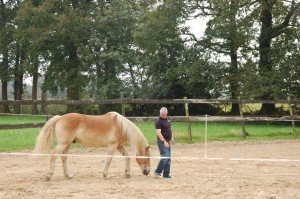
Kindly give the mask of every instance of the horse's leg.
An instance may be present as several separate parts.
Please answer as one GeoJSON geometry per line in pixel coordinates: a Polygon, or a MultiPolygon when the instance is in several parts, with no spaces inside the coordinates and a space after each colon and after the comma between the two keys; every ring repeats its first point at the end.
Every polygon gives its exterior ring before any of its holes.
{"type": "Polygon", "coordinates": [[[108,171],[110,164],[112,160],[112,157],[110,156],[113,156],[115,151],[117,148],[117,144],[112,144],[114,145],[108,145],[107,150],[107,155],[111,157],[106,157],[105,166],[103,172],[103,177],[106,178],[107,178],[108,171]]]}
{"type": "MultiPolygon", "coordinates": [[[[62,161],[63,169],[65,177],[68,177],[66,178],[70,179],[73,177],[69,174],[68,170],[67,165],[67,156],[63,156],[61,157],[62,161]]],[[[70,145],[68,145],[63,152],[63,154],[68,154],[70,147],[70,145]]]]}
{"type": "Polygon", "coordinates": [[[50,181],[50,180],[54,173],[55,162],[57,158],[57,155],[54,154],[62,154],[62,152],[66,149],[67,145],[64,145],[58,144],[55,148],[50,159],[50,166],[48,172],[46,176],[46,181],[50,181]]]}
{"type": "Polygon", "coordinates": [[[126,165],[125,170],[125,174],[126,178],[130,178],[130,158],[128,157],[129,155],[127,151],[124,146],[120,146],[119,148],[118,146],[118,150],[125,158],[126,165]]]}

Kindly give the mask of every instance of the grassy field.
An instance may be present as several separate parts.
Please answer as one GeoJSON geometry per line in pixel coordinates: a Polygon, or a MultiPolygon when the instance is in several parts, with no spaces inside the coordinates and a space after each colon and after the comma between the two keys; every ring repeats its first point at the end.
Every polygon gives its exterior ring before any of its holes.
{"type": "MultiPolygon", "coordinates": [[[[291,126],[272,125],[262,124],[246,124],[246,131],[251,135],[246,138],[247,140],[282,139],[295,139],[298,138],[292,135],[292,130],[291,126]]],[[[241,136],[242,130],[241,125],[237,123],[208,123],[207,128],[207,137],[208,141],[242,141],[246,139],[241,136]]],[[[172,127],[175,139],[179,142],[186,143],[203,142],[205,138],[205,122],[196,122],[192,123],[192,141],[188,134],[188,128],[186,122],[173,122],[172,127]]],[[[136,124],[143,132],[149,141],[155,143],[156,135],[153,122],[140,122],[136,124]]],[[[299,127],[296,131],[299,132],[299,127]]]]}
{"type": "MultiPolygon", "coordinates": [[[[35,141],[40,129],[35,127],[34,129],[24,129],[4,130],[0,130],[0,151],[13,151],[25,149],[31,149],[34,147],[35,141]]],[[[247,136],[246,140],[264,140],[287,139],[297,139],[299,138],[292,135],[292,129],[290,125],[278,125],[258,124],[248,123],[246,126],[246,130],[251,136],[247,136]]],[[[237,123],[208,123],[207,129],[208,141],[241,141],[245,140],[241,135],[241,125],[237,123]]],[[[205,122],[196,122],[192,123],[192,139],[191,141],[188,134],[187,125],[185,122],[172,122],[172,128],[176,142],[183,143],[190,143],[203,142],[205,138],[205,122]]],[[[0,124],[17,124],[45,122],[45,117],[37,116],[0,116],[0,124]]],[[[136,124],[144,134],[150,145],[156,145],[156,134],[153,122],[137,122],[136,124]]],[[[297,129],[299,135],[299,126],[297,129]]]]}
{"type": "Polygon", "coordinates": [[[46,122],[46,117],[44,116],[28,116],[16,115],[6,116],[0,115],[0,125],[3,124],[20,124],[37,123],[42,123],[46,122]]]}

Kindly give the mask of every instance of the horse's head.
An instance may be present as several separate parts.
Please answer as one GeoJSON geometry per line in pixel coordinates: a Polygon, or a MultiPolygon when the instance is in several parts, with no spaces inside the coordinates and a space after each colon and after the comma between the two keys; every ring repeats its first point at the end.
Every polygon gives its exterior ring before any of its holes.
{"type": "Polygon", "coordinates": [[[147,146],[145,149],[145,150],[143,154],[139,154],[139,156],[145,156],[144,158],[142,157],[141,158],[137,157],[136,160],[139,165],[141,169],[143,174],[146,175],[148,175],[150,171],[150,157],[149,159],[150,155],[150,146],[147,146]]]}

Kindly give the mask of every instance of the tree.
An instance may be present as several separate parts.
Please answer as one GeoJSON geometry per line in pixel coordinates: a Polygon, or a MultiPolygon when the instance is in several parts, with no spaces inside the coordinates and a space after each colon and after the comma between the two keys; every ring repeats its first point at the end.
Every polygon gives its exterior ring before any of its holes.
{"type": "MultiPolygon", "coordinates": [[[[14,100],[22,100],[23,98],[23,91],[24,93],[23,87],[24,69],[25,52],[23,47],[20,43],[16,42],[15,47],[15,56],[13,72],[14,80],[14,100]]],[[[17,104],[14,109],[14,113],[18,114],[21,113],[21,106],[17,104]]]]}
{"type": "MultiPolygon", "coordinates": [[[[49,14],[45,8],[41,6],[44,1],[32,0],[24,1],[21,6],[15,19],[18,29],[16,33],[16,39],[22,46],[26,52],[26,57],[24,61],[24,65],[23,69],[27,72],[27,74],[33,77],[32,86],[32,100],[37,100],[38,80],[40,75],[39,71],[42,69],[43,63],[45,60],[45,56],[44,56],[47,43],[49,29],[48,28],[49,24],[53,23],[53,19],[49,14]]],[[[38,109],[36,104],[32,104],[32,114],[38,114],[38,109]]]]}
{"type": "Polygon", "coordinates": [[[91,36],[90,48],[91,52],[94,56],[90,59],[90,64],[94,66],[90,70],[92,79],[91,83],[91,95],[97,99],[102,98],[106,98],[111,99],[120,97],[120,92],[124,91],[124,85],[121,79],[121,75],[126,73],[125,68],[131,61],[130,57],[134,48],[132,42],[132,30],[136,23],[137,18],[139,15],[139,8],[138,3],[127,0],[120,1],[113,1],[109,3],[102,1],[98,2],[94,17],[95,19],[93,33],[91,36]]]}
{"type": "MultiPolygon", "coordinates": [[[[5,41],[9,41],[5,38],[7,38],[7,35],[5,35],[6,30],[7,18],[7,10],[3,0],[1,0],[0,3],[1,20],[0,23],[1,30],[0,35],[1,33],[1,39],[0,43],[1,47],[1,51],[0,52],[2,56],[1,69],[0,67],[1,72],[2,92],[2,100],[8,100],[7,92],[8,80],[9,75],[8,72],[8,67],[9,69],[8,62],[9,64],[8,57],[8,49],[5,41]]],[[[7,105],[3,105],[2,110],[5,113],[9,112],[9,108],[7,105]]]]}
{"type": "MultiPolygon", "coordinates": [[[[286,8],[282,1],[274,0],[260,0],[261,12],[260,16],[261,28],[259,39],[259,53],[260,57],[259,64],[259,73],[261,78],[261,84],[258,86],[262,87],[263,92],[261,96],[262,99],[274,99],[274,90],[271,90],[272,86],[270,85],[277,85],[276,83],[277,79],[276,76],[273,76],[274,65],[272,51],[272,41],[277,38],[282,34],[286,32],[290,25],[290,21],[300,7],[300,2],[296,3],[296,1],[292,0],[289,9],[283,9],[286,8]],[[280,13],[279,20],[276,20],[273,18],[274,14],[278,9],[285,11],[280,13]]],[[[261,109],[261,113],[275,113],[275,104],[263,104],[261,109]]]]}
{"type": "Polygon", "coordinates": [[[184,49],[184,44],[181,38],[181,33],[178,27],[182,22],[182,13],[183,1],[169,1],[167,0],[162,2],[151,10],[143,15],[139,24],[139,25],[134,34],[135,43],[139,46],[141,52],[140,57],[143,61],[141,63],[143,67],[147,69],[144,81],[146,82],[142,83],[144,93],[149,97],[154,98],[174,98],[183,97],[185,94],[183,87],[180,83],[180,75],[178,72],[179,64],[182,57],[182,53],[184,49]]]}
{"type": "MultiPolygon", "coordinates": [[[[19,44],[14,41],[15,26],[14,22],[14,18],[19,8],[20,1],[1,1],[0,9],[1,13],[0,25],[1,24],[0,38],[1,42],[0,47],[0,53],[2,53],[3,60],[1,64],[1,70],[2,92],[2,99],[7,99],[7,89],[8,83],[12,78],[14,81],[14,99],[18,100],[22,100],[23,88],[23,72],[21,64],[21,59],[25,57],[19,45],[19,44]]],[[[14,112],[19,114],[20,110],[20,105],[15,105],[14,112]]],[[[4,112],[9,112],[9,108],[7,106],[3,106],[4,112]]]]}
{"type": "MultiPolygon", "coordinates": [[[[194,35],[191,35],[192,41],[202,47],[201,49],[214,57],[216,61],[215,54],[219,55],[221,54],[230,56],[230,64],[226,73],[227,84],[225,81],[225,86],[229,85],[231,98],[235,98],[238,94],[249,98],[272,99],[279,96],[286,90],[282,85],[286,85],[287,79],[291,79],[291,76],[295,77],[296,70],[286,66],[283,62],[284,58],[289,52],[286,42],[276,42],[280,40],[289,41],[288,45],[293,46],[295,42],[295,33],[291,34],[297,27],[296,13],[299,9],[299,2],[295,1],[286,2],[277,0],[258,1],[254,0],[232,1],[218,1],[210,0],[206,1],[198,0],[188,0],[189,15],[193,17],[209,17],[208,24],[204,37],[198,40],[194,35]],[[283,71],[289,71],[290,68],[294,72],[289,72],[283,75],[283,71]],[[293,31],[290,30],[292,24],[296,24],[292,26],[293,31]],[[291,39],[283,39],[288,37],[291,39]]],[[[276,107],[272,104],[263,104],[261,113],[274,113],[276,107]]],[[[298,64],[294,59],[290,59],[289,66],[298,64]]],[[[224,64],[226,60],[218,60],[224,64]]],[[[294,79],[293,84],[298,81],[294,79]]]]}
{"type": "MultiPolygon", "coordinates": [[[[44,94],[48,89],[55,94],[60,86],[62,90],[67,89],[67,99],[77,100],[81,98],[85,87],[87,83],[87,79],[85,74],[88,66],[84,65],[84,61],[86,58],[86,51],[91,29],[90,7],[95,4],[88,1],[45,1],[30,1],[24,1],[23,9],[18,18],[22,31],[26,35],[19,35],[20,41],[28,44],[28,50],[30,53],[28,57],[28,68],[30,72],[36,79],[38,74],[38,68],[41,67],[45,76],[45,80],[42,87],[44,94]],[[46,65],[41,65],[41,62],[46,63],[46,65]]],[[[68,112],[77,111],[79,107],[68,106],[68,112]]]]}
{"type": "MultiPolygon", "coordinates": [[[[1,26],[0,33],[0,78],[2,85],[2,100],[8,100],[8,83],[11,79],[12,75],[12,69],[11,71],[12,65],[12,57],[11,52],[13,52],[13,39],[14,29],[13,20],[15,15],[18,8],[18,3],[17,5],[15,1],[7,1],[1,0],[0,3],[0,28],[1,26]]],[[[2,110],[4,113],[10,112],[9,107],[8,105],[3,105],[2,110]]]]}
{"type": "MultiPolygon", "coordinates": [[[[226,68],[220,68],[219,70],[223,72],[224,81],[221,81],[223,85],[223,95],[225,94],[232,99],[237,99],[241,94],[241,86],[240,71],[242,67],[241,61],[246,58],[243,54],[244,48],[247,48],[250,42],[251,34],[251,25],[253,25],[248,15],[249,13],[248,8],[251,4],[247,0],[239,1],[229,0],[231,1],[216,1],[212,0],[206,1],[199,1],[189,1],[188,7],[188,11],[190,14],[190,18],[194,18],[203,17],[208,18],[207,26],[203,38],[198,39],[196,36],[188,32],[185,33],[190,36],[192,42],[199,47],[200,52],[204,53],[211,57],[210,59],[216,63],[214,64],[222,63],[218,66],[226,68]]],[[[239,108],[237,103],[232,105],[231,113],[235,114],[239,113],[239,108]]]]}

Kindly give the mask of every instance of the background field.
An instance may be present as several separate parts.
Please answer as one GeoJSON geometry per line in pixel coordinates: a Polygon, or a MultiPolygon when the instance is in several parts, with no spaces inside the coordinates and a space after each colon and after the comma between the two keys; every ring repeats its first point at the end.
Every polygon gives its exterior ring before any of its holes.
{"type": "MultiPolygon", "coordinates": [[[[297,139],[299,138],[292,135],[292,129],[289,123],[258,123],[246,123],[246,130],[251,136],[247,136],[246,140],[268,140],[291,139],[297,139]]],[[[34,128],[32,129],[24,129],[0,130],[0,151],[10,151],[26,149],[32,149],[34,146],[36,138],[39,132],[40,128],[34,128]]],[[[241,135],[241,125],[238,123],[223,123],[209,122],[207,126],[208,141],[218,140],[219,141],[241,141],[245,140],[241,135]]],[[[181,143],[196,143],[203,142],[205,138],[205,122],[196,122],[192,123],[192,141],[188,134],[188,128],[186,122],[172,122],[172,128],[176,142],[181,143]]],[[[38,123],[42,123],[46,121],[45,116],[0,116],[0,124],[15,124],[38,123]]],[[[150,145],[156,145],[156,134],[153,122],[136,122],[136,124],[141,130],[147,139],[150,145]]],[[[299,132],[299,126],[296,131],[299,132]]],[[[76,143],[73,147],[77,147],[76,143]]]]}

